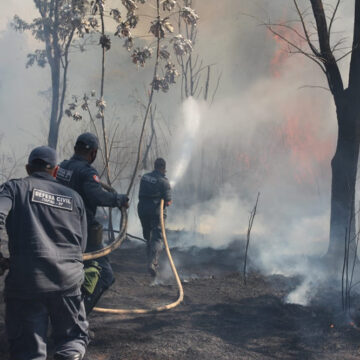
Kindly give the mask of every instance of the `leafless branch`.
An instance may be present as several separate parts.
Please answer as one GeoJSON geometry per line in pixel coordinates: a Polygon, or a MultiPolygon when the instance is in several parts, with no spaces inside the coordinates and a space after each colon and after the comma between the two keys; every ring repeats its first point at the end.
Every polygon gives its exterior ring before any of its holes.
{"type": "Polygon", "coordinates": [[[258,202],[260,194],[258,192],[256,202],[250,214],[248,226],[247,235],[246,247],[245,251],[244,264],[243,273],[244,281],[245,286],[246,284],[246,278],[247,262],[248,250],[250,241],[250,237],[253,224],[254,220],[257,210],[258,202]]]}
{"type": "Polygon", "coordinates": [[[332,26],[334,22],[341,0],[338,0],[334,10],[329,24],[329,28],[328,32],[329,36],[329,42],[330,40],[332,26]]]}

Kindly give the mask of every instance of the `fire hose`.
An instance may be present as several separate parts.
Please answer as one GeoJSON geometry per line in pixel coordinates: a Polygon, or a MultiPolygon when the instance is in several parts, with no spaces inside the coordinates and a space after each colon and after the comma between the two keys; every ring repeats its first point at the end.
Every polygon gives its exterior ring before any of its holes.
{"type": "MultiPolygon", "coordinates": [[[[168,244],[166,235],[163,210],[164,206],[164,201],[162,198],[160,205],[160,219],[162,235],[167,256],[179,290],[178,297],[176,301],[169,304],[148,309],[123,309],[103,308],[95,307],[94,310],[98,312],[116,314],[142,314],[165,311],[176,307],[183,301],[184,295],[182,284],[173,261],[168,244]]],[[[83,254],[83,260],[95,259],[107,255],[120,246],[126,237],[126,231],[128,218],[126,210],[123,206],[121,209],[121,221],[119,234],[111,244],[100,250],[83,254]]],[[[102,186],[107,189],[111,188],[106,185],[108,187],[102,186]]]]}
{"type": "MultiPolygon", "coordinates": [[[[179,290],[178,297],[176,301],[169,304],[148,309],[123,309],[101,308],[95,307],[94,310],[98,312],[116,314],[142,314],[165,311],[176,307],[183,301],[184,295],[182,284],[173,261],[168,244],[166,235],[163,210],[164,206],[164,200],[161,198],[160,207],[160,219],[162,235],[167,256],[179,290]]],[[[122,244],[125,239],[127,234],[126,229],[127,229],[128,217],[127,212],[125,207],[121,207],[121,211],[120,232],[112,243],[104,248],[96,251],[83,254],[83,261],[94,259],[108,255],[122,244]]],[[[9,268],[9,259],[1,257],[0,260],[0,276],[9,268]]],[[[109,191],[114,191],[111,187],[105,184],[101,183],[104,188],[109,191]]]]}

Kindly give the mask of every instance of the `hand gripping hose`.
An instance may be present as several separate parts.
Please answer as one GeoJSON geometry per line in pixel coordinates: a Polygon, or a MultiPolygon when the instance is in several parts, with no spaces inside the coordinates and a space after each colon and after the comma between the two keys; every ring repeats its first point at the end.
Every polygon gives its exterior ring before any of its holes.
{"type": "Polygon", "coordinates": [[[108,255],[122,244],[126,237],[126,231],[128,219],[128,215],[126,210],[123,206],[120,210],[121,210],[121,217],[120,230],[117,236],[113,242],[107,246],[102,249],[87,253],[83,253],[83,261],[95,259],[108,255]]]}
{"type": "MultiPolygon", "coordinates": [[[[121,213],[121,217],[120,228],[119,232],[117,236],[113,242],[104,248],[99,250],[83,254],[83,261],[95,259],[105,256],[109,254],[113,251],[120,246],[125,239],[127,234],[126,233],[128,219],[128,215],[125,206],[120,208],[121,213]]],[[[106,190],[110,192],[116,192],[116,190],[106,183],[100,182],[101,186],[106,190]]]]}
{"type": "MultiPolygon", "coordinates": [[[[172,271],[174,275],[179,291],[178,295],[178,299],[174,302],[167,305],[157,307],[150,309],[115,309],[101,308],[95,307],[94,310],[98,312],[114,314],[142,314],[165,311],[176,307],[183,301],[184,295],[182,284],[173,261],[169,248],[166,235],[165,228],[163,210],[164,205],[164,201],[162,198],[160,205],[160,215],[161,229],[165,247],[166,253],[168,257],[172,271]]],[[[84,254],[84,260],[94,259],[108,254],[114,250],[121,245],[126,236],[127,218],[127,214],[126,209],[122,208],[121,226],[119,234],[113,243],[101,250],[90,253],[84,254]]]]}

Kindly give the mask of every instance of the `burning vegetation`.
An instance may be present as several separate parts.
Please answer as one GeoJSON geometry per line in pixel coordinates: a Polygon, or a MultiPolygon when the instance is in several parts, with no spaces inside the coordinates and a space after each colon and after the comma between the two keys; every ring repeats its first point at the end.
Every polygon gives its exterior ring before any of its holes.
{"type": "MultiPolygon", "coordinates": [[[[283,9],[268,0],[267,6],[276,10],[277,21],[262,22],[260,33],[253,34],[239,1],[231,0],[222,6],[214,0],[205,3],[188,0],[35,0],[32,22],[15,15],[11,27],[17,31],[29,33],[36,45],[24,60],[26,68],[38,66],[48,72],[51,91],[45,94],[49,99],[47,144],[67,154],[74,133],[81,129],[95,133],[100,140],[99,155],[95,164],[105,185],[127,194],[132,200],[128,238],[120,249],[109,255],[117,280],[101,302],[103,307],[156,308],[173,299],[175,288],[166,259],[161,259],[161,273],[152,283],[147,277],[143,244],[136,216],[136,200],[140,173],[147,171],[158,156],[166,156],[169,164],[168,176],[174,188],[174,207],[169,209],[168,232],[171,248],[185,291],[185,302],[171,313],[116,317],[92,313],[89,320],[95,335],[88,352],[88,360],[133,359],[238,359],[244,358],[319,359],[352,359],[358,357],[359,325],[359,269],[358,265],[359,213],[356,189],[359,148],[358,108],[360,50],[360,0],[355,0],[354,27],[350,44],[339,37],[343,1],[336,0],[332,6],[320,0],[293,1],[283,9]],[[242,22],[237,33],[235,18],[241,11],[242,22]],[[343,80],[347,69],[349,82],[343,80]],[[202,21],[207,32],[202,33],[202,21]]],[[[0,160],[0,175],[4,182],[15,175],[18,161],[14,154],[4,150],[0,160]]],[[[108,232],[104,240],[110,244],[115,240],[119,213],[105,210],[98,215],[108,232]]],[[[4,336],[0,342],[0,358],[6,357],[7,351],[4,336]]],[[[251,1],[245,1],[249,10],[255,11],[251,1]]],[[[1,320],[0,331],[6,333],[1,320]]]]}

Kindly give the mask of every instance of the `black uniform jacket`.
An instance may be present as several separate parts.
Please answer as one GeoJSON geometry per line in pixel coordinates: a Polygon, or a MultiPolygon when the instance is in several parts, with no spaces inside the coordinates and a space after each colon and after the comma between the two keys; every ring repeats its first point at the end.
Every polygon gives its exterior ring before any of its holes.
{"type": "Polygon", "coordinates": [[[143,175],[141,179],[139,193],[139,215],[158,215],[160,208],[160,201],[162,198],[166,202],[171,201],[171,189],[170,184],[167,178],[160,171],[154,170],[153,172],[143,175]]]}
{"type": "Polygon", "coordinates": [[[65,160],[61,163],[57,173],[57,180],[61,183],[72,188],[79,193],[84,201],[87,215],[88,223],[90,225],[95,222],[95,217],[97,206],[113,207],[117,206],[117,194],[106,191],[105,192],[100,184],[99,173],[90,165],[86,159],[78,155],[74,155],[70,160],[65,160]]]}
{"type": "Polygon", "coordinates": [[[82,253],[85,249],[87,236],[87,225],[84,205],[80,196],[74,191],[60,184],[50,175],[44,172],[38,172],[26,178],[11,180],[0,186],[0,232],[6,226],[9,241],[10,263],[10,269],[5,282],[5,293],[8,297],[31,298],[45,292],[64,291],[79,288],[83,280],[83,270],[82,253]]]}

